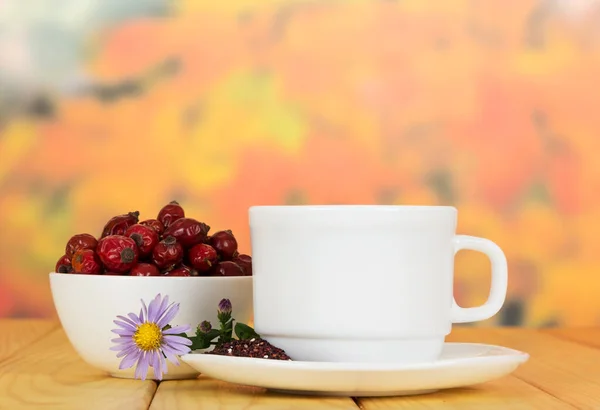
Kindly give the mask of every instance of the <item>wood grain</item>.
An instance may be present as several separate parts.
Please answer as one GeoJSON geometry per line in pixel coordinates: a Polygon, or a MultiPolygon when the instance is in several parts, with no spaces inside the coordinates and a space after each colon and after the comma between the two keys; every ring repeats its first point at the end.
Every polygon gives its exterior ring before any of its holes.
{"type": "Polygon", "coordinates": [[[108,376],[83,362],[70,345],[62,329],[57,329],[34,343],[14,353],[0,364],[0,409],[36,409],[42,408],[67,410],[74,409],[147,409],[156,389],[156,383],[152,381],[145,381],[113,378],[108,376]]]}
{"type": "MultiPolygon", "coordinates": [[[[258,388],[235,385],[202,377],[192,380],[162,382],[157,390],[155,382],[112,378],[84,363],[69,344],[64,333],[55,322],[31,320],[4,320],[0,321],[0,409],[36,409],[41,407],[52,409],[148,409],[230,409],[358,409],[351,398],[314,397],[277,394],[258,388]]],[[[447,340],[493,344],[515,348],[529,353],[532,357],[511,375],[489,383],[457,389],[445,390],[429,395],[388,398],[366,398],[356,400],[363,409],[439,408],[444,409],[600,409],[600,329],[513,329],[456,327],[447,340]]]]}
{"type": "Polygon", "coordinates": [[[596,348],[600,348],[600,328],[576,328],[572,329],[558,328],[553,328],[551,329],[544,329],[542,332],[549,334],[553,336],[572,341],[585,345],[596,348]]]}
{"type": "Polygon", "coordinates": [[[400,409],[439,409],[478,410],[482,409],[491,410],[515,410],[538,409],[544,410],[561,409],[574,409],[574,407],[563,402],[515,377],[508,376],[498,380],[475,386],[464,388],[443,390],[429,395],[385,398],[371,398],[357,399],[362,409],[369,410],[400,409]]]}
{"type": "Polygon", "coordinates": [[[195,409],[211,410],[215,409],[224,410],[233,410],[237,409],[252,410],[310,409],[319,410],[331,409],[342,410],[357,410],[358,406],[349,398],[314,397],[277,394],[269,392],[262,388],[236,385],[207,378],[201,376],[196,380],[171,381],[161,382],[150,407],[151,410],[180,410],[195,409]]]}
{"type": "Polygon", "coordinates": [[[12,354],[22,348],[32,343],[36,340],[46,335],[53,330],[59,327],[59,322],[43,320],[29,320],[7,319],[0,319],[0,363],[12,354]]]}
{"type": "Polygon", "coordinates": [[[513,374],[519,378],[561,400],[574,406],[579,409],[600,409],[600,350],[577,343],[558,338],[549,334],[532,329],[502,328],[457,328],[447,340],[452,341],[479,342],[505,346],[527,352],[531,355],[530,360],[518,368],[513,374]]]}

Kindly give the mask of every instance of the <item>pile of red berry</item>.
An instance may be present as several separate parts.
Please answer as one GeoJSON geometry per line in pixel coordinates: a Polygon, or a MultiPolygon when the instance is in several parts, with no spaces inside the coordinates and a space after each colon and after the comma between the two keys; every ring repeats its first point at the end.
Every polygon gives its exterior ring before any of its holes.
{"type": "Polygon", "coordinates": [[[139,211],[131,212],[111,218],[106,224],[99,239],[88,233],[77,234],[70,238],[66,245],[65,254],[58,261],[55,268],[56,273],[94,274],[144,276],[252,276],[252,260],[249,255],[239,254],[237,241],[230,230],[219,231],[209,235],[210,228],[207,224],[185,216],[184,210],[175,200],[160,209],[156,219],[139,221],[139,211]]]}

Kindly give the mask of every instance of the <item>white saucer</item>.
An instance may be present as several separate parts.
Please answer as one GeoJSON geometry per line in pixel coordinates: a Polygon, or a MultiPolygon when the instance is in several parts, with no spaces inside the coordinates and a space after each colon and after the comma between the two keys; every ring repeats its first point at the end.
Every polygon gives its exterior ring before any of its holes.
{"type": "Polygon", "coordinates": [[[384,364],[284,361],[254,358],[247,358],[195,353],[184,355],[180,358],[202,374],[220,380],[238,384],[261,387],[276,391],[297,394],[344,396],[392,396],[422,394],[444,389],[483,383],[509,374],[530,357],[527,353],[493,345],[462,343],[445,343],[441,358],[438,361],[407,365],[388,363],[384,364]]]}

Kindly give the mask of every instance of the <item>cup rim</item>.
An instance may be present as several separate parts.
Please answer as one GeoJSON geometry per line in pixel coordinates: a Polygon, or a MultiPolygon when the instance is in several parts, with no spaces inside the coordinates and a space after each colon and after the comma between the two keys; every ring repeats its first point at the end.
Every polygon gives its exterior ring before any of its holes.
{"type": "Polygon", "coordinates": [[[457,208],[450,205],[387,205],[365,204],[342,204],[338,205],[332,204],[312,204],[308,205],[258,205],[250,206],[248,210],[251,213],[263,211],[282,212],[291,212],[306,211],[310,212],[355,211],[377,211],[394,212],[419,211],[432,212],[447,211],[458,212],[457,208]]]}

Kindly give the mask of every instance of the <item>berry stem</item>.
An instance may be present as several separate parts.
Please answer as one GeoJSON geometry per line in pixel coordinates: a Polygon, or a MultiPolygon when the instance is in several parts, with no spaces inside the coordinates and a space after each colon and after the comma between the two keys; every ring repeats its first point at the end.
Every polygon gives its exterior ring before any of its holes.
{"type": "Polygon", "coordinates": [[[121,255],[121,261],[124,263],[132,263],[135,257],[135,252],[130,248],[126,248],[121,251],[120,257],[121,255]]]}

